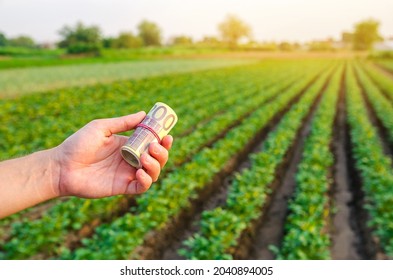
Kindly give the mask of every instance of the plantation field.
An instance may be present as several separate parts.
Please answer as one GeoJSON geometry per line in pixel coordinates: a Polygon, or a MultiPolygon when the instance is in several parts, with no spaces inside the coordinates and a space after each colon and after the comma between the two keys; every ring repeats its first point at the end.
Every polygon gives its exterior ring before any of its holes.
{"type": "Polygon", "coordinates": [[[72,66],[76,69],[67,74],[71,66],[64,66],[0,70],[0,73],[10,73],[7,79],[0,75],[0,97],[12,94],[13,98],[0,98],[0,160],[11,158],[58,145],[67,137],[92,119],[123,115],[142,110],[148,111],[156,101],[164,101],[176,111],[179,121],[171,133],[175,140],[169,160],[158,181],[144,194],[137,196],[119,196],[94,200],[75,198],[64,198],[50,201],[4,219],[0,221],[0,259],[393,259],[393,80],[386,65],[365,60],[313,58],[304,59],[281,59],[258,60],[201,60],[197,63],[184,60],[169,62],[127,62],[116,64],[72,66]],[[90,86],[90,79],[101,82],[90,86]],[[25,77],[16,71],[27,71],[25,77]]]}
{"type": "Polygon", "coordinates": [[[18,68],[4,69],[0,70],[0,97],[12,97],[42,91],[64,88],[74,86],[81,86],[127,79],[138,79],[172,73],[177,73],[201,70],[252,63],[252,59],[248,60],[230,59],[226,60],[202,59],[173,59],[171,60],[137,61],[109,62],[103,63],[91,63],[68,65],[38,67],[18,68]]]}
{"type": "Polygon", "coordinates": [[[383,67],[387,69],[385,70],[391,71],[389,72],[393,73],[393,60],[391,59],[389,60],[382,60],[378,61],[378,65],[379,64],[383,67]]]}
{"type": "Polygon", "coordinates": [[[21,68],[37,67],[66,65],[85,64],[98,63],[121,62],[133,60],[133,61],[156,60],[172,58],[193,58],[205,55],[221,55],[230,52],[233,56],[233,51],[225,47],[221,48],[213,48],[195,47],[195,48],[176,46],[165,47],[165,46],[156,47],[150,46],[149,48],[123,49],[101,49],[98,55],[68,55],[64,49],[32,49],[13,47],[0,47],[0,69],[21,68]]]}

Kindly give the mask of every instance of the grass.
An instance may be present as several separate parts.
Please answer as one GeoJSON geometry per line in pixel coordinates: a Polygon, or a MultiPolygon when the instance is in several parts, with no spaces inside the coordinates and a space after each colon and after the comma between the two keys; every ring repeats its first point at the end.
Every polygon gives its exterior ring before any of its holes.
{"type": "Polygon", "coordinates": [[[210,69],[245,64],[254,62],[256,60],[232,59],[174,59],[168,60],[114,62],[87,64],[69,65],[25,68],[1,70],[0,81],[0,98],[10,98],[31,93],[63,88],[68,87],[88,85],[110,82],[118,80],[136,79],[174,73],[178,73],[210,69]]]}
{"type": "Polygon", "coordinates": [[[32,67],[53,66],[83,64],[116,62],[134,60],[154,60],[171,57],[187,57],[204,54],[221,54],[229,51],[224,48],[187,47],[171,47],[148,47],[132,49],[101,49],[98,55],[91,54],[71,55],[67,55],[65,49],[34,49],[11,47],[0,47],[0,70],[4,69],[32,67]]]}

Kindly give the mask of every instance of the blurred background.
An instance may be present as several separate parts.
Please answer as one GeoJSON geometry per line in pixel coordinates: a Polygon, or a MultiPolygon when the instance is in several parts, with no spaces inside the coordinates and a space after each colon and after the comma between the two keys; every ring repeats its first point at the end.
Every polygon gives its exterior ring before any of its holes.
{"type": "Polygon", "coordinates": [[[383,51],[391,49],[393,22],[390,12],[393,4],[388,0],[366,1],[316,1],[298,0],[294,1],[282,0],[273,2],[269,1],[221,1],[217,0],[208,2],[171,0],[163,2],[151,1],[43,1],[1,0],[0,5],[0,43],[2,59],[21,56],[39,58],[72,58],[86,56],[119,59],[132,59],[142,56],[177,55],[224,52],[232,50],[276,52],[305,51],[323,51],[327,52],[349,50],[365,51],[374,49],[383,51]]]}
{"type": "Polygon", "coordinates": [[[8,80],[15,77],[4,71],[0,81],[0,96],[12,96],[30,91],[45,90],[72,85],[93,84],[97,79],[109,81],[133,76],[134,71],[119,76],[117,72],[108,71],[104,73],[84,73],[84,78],[80,77],[80,72],[71,65],[174,58],[200,58],[225,57],[225,58],[310,55],[318,53],[344,55],[354,51],[364,55],[390,57],[393,46],[393,19],[390,14],[393,3],[387,0],[367,1],[316,1],[298,0],[294,1],[282,0],[273,2],[269,1],[238,0],[224,1],[216,0],[208,2],[171,0],[163,2],[151,1],[43,1],[1,0],[0,5],[0,69],[8,69],[58,65],[70,65],[67,74],[59,70],[48,77],[42,69],[42,75],[33,75],[27,70],[17,74],[13,83],[8,80]],[[71,75],[70,80],[63,76],[71,75]]]}

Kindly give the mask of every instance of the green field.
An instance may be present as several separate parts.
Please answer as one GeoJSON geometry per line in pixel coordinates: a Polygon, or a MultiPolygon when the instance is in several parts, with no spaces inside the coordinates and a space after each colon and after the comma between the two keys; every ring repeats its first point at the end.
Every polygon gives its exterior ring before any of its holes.
{"type": "Polygon", "coordinates": [[[393,259],[393,79],[389,72],[390,61],[380,62],[349,58],[314,58],[227,59],[176,59],[98,63],[1,69],[0,74],[0,159],[7,159],[55,146],[92,119],[119,116],[142,110],[148,111],[156,101],[162,101],[173,107],[180,120],[172,132],[175,139],[168,163],[157,182],[145,193],[136,197],[120,196],[94,200],[75,198],[53,200],[0,221],[0,259],[312,259],[393,259]],[[349,255],[339,242],[345,242],[356,255],[349,255]],[[342,202],[341,195],[350,196],[351,203],[342,202]],[[350,236],[342,233],[352,231],[350,236]]]}
{"type": "Polygon", "coordinates": [[[162,46],[158,47],[151,46],[147,48],[145,47],[133,49],[101,49],[98,55],[90,54],[72,55],[68,55],[65,49],[32,49],[12,47],[0,47],[0,69],[23,68],[51,66],[69,65],[82,64],[101,63],[120,62],[125,61],[156,60],[172,58],[191,58],[197,56],[230,53],[227,47],[214,48],[173,46],[167,47],[162,46]]]}
{"type": "Polygon", "coordinates": [[[75,86],[80,86],[111,82],[116,80],[137,79],[173,73],[187,72],[251,63],[255,60],[241,60],[237,59],[221,60],[215,59],[169,59],[167,60],[142,61],[106,62],[108,63],[90,63],[70,65],[51,66],[41,67],[17,68],[6,69],[0,70],[0,97],[13,97],[30,93],[58,89],[75,86]]]}

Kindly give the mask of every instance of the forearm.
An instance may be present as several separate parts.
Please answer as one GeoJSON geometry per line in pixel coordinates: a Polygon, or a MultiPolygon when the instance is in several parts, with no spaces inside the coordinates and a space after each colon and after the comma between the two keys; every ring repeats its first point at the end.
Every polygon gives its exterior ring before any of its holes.
{"type": "Polygon", "coordinates": [[[58,193],[59,169],[54,160],[54,149],[40,151],[24,157],[0,162],[0,218],[7,216],[44,201],[57,197],[58,193]]]}

